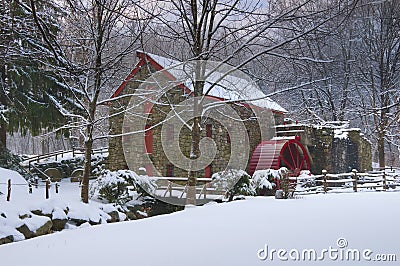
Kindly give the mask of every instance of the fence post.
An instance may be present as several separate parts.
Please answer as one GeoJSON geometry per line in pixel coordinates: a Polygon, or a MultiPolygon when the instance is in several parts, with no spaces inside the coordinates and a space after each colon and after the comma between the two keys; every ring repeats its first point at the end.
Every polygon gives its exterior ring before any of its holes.
{"type": "Polygon", "coordinates": [[[72,147],[72,157],[75,157],[75,149],[76,148],[72,147]]]}
{"type": "Polygon", "coordinates": [[[327,193],[327,170],[323,169],[322,171],[323,177],[323,185],[324,193],[327,193]]]}
{"type": "Polygon", "coordinates": [[[50,181],[48,178],[46,181],[46,199],[49,199],[49,195],[50,181]]]}
{"type": "Polygon", "coordinates": [[[358,179],[357,174],[357,170],[355,169],[352,170],[353,176],[353,180],[354,178],[353,183],[353,188],[354,192],[357,192],[357,183],[358,179]]]}
{"type": "Polygon", "coordinates": [[[32,186],[29,182],[29,194],[32,194],[32,186]]]}
{"type": "Polygon", "coordinates": [[[55,190],[58,195],[59,192],[59,185],[57,181],[55,184],[55,190]]]}
{"type": "Polygon", "coordinates": [[[38,186],[38,179],[39,179],[36,175],[35,178],[35,187],[37,190],[38,186]]]}
{"type": "Polygon", "coordinates": [[[384,169],[383,174],[383,190],[386,191],[387,187],[387,185],[386,172],[384,169]]]}
{"type": "Polygon", "coordinates": [[[11,191],[11,179],[8,179],[8,183],[7,181],[8,185],[7,200],[8,201],[10,201],[11,191]]]}

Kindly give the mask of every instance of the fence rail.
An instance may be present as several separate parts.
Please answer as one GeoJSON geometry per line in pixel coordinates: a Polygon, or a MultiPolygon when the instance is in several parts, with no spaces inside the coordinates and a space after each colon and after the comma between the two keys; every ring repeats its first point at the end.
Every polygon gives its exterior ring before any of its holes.
{"type": "MultiPolygon", "coordinates": [[[[151,177],[156,180],[157,186],[157,191],[159,196],[166,197],[175,197],[180,199],[184,198],[184,196],[188,190],[188,186],[187,184],[188,178],[184,177],[151,177]],[[181,181],[182,185],[177,184],[181,181]]],[[[225,195],[221,191],[217,191],[215,188],[211,187],[211,183],[212,179],[208,178],[196,178],[200,185],[196,186],[196,198],[199,199],[203,198],[204,199],[210,199],[210,197],[215,198],[215,195],[219,197],[225,195]]]]}
{"type": "MultiPolygon", "coordinates": [[[[72,153],[72,157],[74,157],[78,155],[84,155],[84,151],[83,151],[79,149],[74,149],[74,148],[70,150],[62,150],[49,153],[40,155],[37,155],[29,158],[21,162],[22,165],[25,166],[27,165],[30,170],[33,162],[40,162],[40,160],[42,160],[54,157],[56,161],[59,157],[64,158],[65,154],[72,153]]],[[[108,151],[108,147],[102,147],[100,148],[92,149],[92,154],[100,154],[107,153],[108,151]]]]}
{"type": "Polygon", "coordinates": [[[50,188],[53,184],[54,185],[56,194],[60,193],[59,192],[59,183],[57,182],[51,182],[50,179],[46,179],[44,184],[39,184],[37,179],[36,178],[34,182],[27,181],[26,183],[12,183],[12,179],[8,179],[6,183],[0,183],[0,185],[6,185],[7,188],[6,201],[10,201],[11,199],[11,195],[13,190],[12,187],[19,186],[26,186],[27,189],[29,194],[33,194],[33,188],[34,186],[37,190],[40,186],[41,187],[45,188],[45,198],[49,200],[50,194],[50,188]]]}
{"type": "Polygon", "coordinates": [[[390,168],[386,168],[380,171],[375,171],[367,173],[359,173],[356,169],[349,173],[330,174],[325,170],[323,170],[321,175],[297,178],[291,178],[292,181],[296,181],[296,187],[294,191],[296,193],[302,193],[306,192],[319,193],[321,192],[326,193],[332,190],[336,190],[352,188],[354,192],[358,192],[359,189],[374,189],[381,188],[383,192],[391,188],[400,187],[400,173],[394,170],[400,170],[392,167],[390,168]]]}

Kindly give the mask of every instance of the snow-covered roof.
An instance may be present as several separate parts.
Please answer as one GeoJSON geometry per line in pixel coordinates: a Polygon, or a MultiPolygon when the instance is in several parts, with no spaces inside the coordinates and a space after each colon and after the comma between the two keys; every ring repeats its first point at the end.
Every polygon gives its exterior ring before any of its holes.
{"type": "MultiPolygon", "coordinates": [[[[265,95],[256,84],[252,81],[243,73],[231,67],[226,68],[226,66],[223,71],[214,71],[215,68],[220,64],[216,62],[206,63],[210,64],[210,68],[206,68],[206,75],[203,93],[215,97],[231,101],[241,101],[263,108],[284,113],[288,113],[285,109],[277,103],[265,95]]],[[[183,63],[176,60],[145,52],[140,51],[137,53],[141,53],[149,57],[163,68],[162,69],[167,71],[190,90],[193,91],[193,79],[188,78],[188,74],[194,76],[194,71],[190,70],[193,65],[193,62],[183,63]]],[[[218,70],[222,69],[218,66],[218,70]]]]}

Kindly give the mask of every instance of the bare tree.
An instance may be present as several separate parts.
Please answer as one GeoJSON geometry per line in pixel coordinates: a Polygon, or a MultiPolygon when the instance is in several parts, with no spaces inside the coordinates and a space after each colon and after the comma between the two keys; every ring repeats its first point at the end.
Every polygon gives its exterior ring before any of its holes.
{"type": "MultiPolygon", "coordinates": [[[[280,58],[288,55],[286,48],[290,49],[290,44],[303,37],[315,31],[333,18],[339,15],[342,10],[334,9],[334,5],[320,6],[309,0],[299,1],[271,1],[264,3],[253,1],[242,1],[234,0],[230,1],[214,0],[193,1],[173,0],[171,1],[160,1],[161,15],[157,16],[153,24],[153,29],[162,35],[162,39],[169,40],[179,47],[184,47],[185,54],[173,51],[171,52],[181,60],[216,60],[236,65],[240,68],[248,67],[250,63],[263,56],[280,58]],[[301,28],[294,25],[296,21],[301,22],[301,28]]],[[[193,118],[191,130],[191,147],[190,160],[196,160],[200,155],[199,143],[200,135],[201,100],[193,102],[193,118]]],[[[193,87],[193,94],[194,98],[206,95],[210,90],[204,91],[204,65],[197,63],[193,87]]],[[[187,204],[195,204],[196,171],[189,169],[188,174],[188,183],[187,204]]],[[[346,4],[353,5],[352,0],[346,4]]],[[[157,49],[164,50],[160,45],[157,49]]],[[[165,51],[167,55],[172,51],[165,51]]]]}
{"type": "Polygon", "coordinates": [[[66,14],[61,21],[63,31],[60,38],[55,38],[48,32],[46,24],[41,20],[41,16],[36,11],[36,1],[30,0],[30,10],[34,15],[36,23],[48,45],[50,46],[57,64],[53,66],[54,70],[63,73],[64,79],[64,90],[71,92],[74,96],[65,100],[73,104],[75,108],[69,108],[52,97],[50,97],[69,121],[63,128],[78,130],[84,141],[85,154],[84,171],[82,183],[81,196],[83,202],[88,203],[88,190],[91,167],[92,150],[94,142],[98,139],[96,131],[103,130],[101,126],[106,118],[98,115],[99,106],[106,104],[104,98],[108,96],[113,83],[123,67],[124,60],[131,55],[138,43],[141,30],[141,25],[137,9],[139,2],[127,0],[96,0],[88,1],[74,0],[64,1],[60,3],[66,14]]]}
{"type": "Polygon", "coordinates": [[[357,60],[359,65],[359,71],[361,78],[358,82],[360,112],[364,118],[365,125],[370,128],[372,134],[375,138],[377,144],[378,158],[380,167],[385,167],[386,163],[385,151],[386,141],[390,135],[396,135],[395,131],[398,127],[400,114],[399,107],[399,100],[400,94],[399,90],[400,44],[400,2],[391,0],[371,3],[366,2],[359,11],[360,17],[357,22],[359,23],[360,41],[357,48],[359,52],[357,60]]]}

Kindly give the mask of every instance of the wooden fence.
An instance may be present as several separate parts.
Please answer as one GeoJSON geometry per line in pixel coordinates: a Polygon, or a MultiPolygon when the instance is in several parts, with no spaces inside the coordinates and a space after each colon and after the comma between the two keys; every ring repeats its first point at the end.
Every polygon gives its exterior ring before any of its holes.
{"type": "MultiPolygon", "coordinates": [[[[31,169],[33,161],[34,162],[40,162],[40,160],[48,159],[49,158],[53,158],[58,161],[58,158],[64,158],[65,154],[71,153],[73,158],[74,157],[78,155],[84,155],[84,151],[83,151],[79,149],[74,149],[74,148],[71,150],[65,150],[67,151],[62,150],[53,152],[47,154],[39,155],[34,156],[27,159],[22,162],[23,165],[28,165],[28,168],[31,169]]],[[[101,154],[101,155],[108,152],[108,147],[100,147],[102,148],[97,148],[92,150],[92,154],[101,154]]]]}
{"type": "Polygon", "coordinates": [[[35,180],[35,182],[19,183],[12,183],[12,179],[8,179],[6,183],[0,183],[0,185],[6,185],[7,187],[7,191],[6,200],[9,201],[11,200],[11,197],[13,189],[11,188],[18,186],[25,186],[27,189],[29,194],[33,194],[33,188],[34,186],[37,190],[40,186],[44,188],[44,194],[46,199],[50,199],[50,189],[53,183],[55,189],[55,193],[58,194],[59,192],[59,183],[57,182],[51,182],[50,179],[45,180],[44,184],[39,184],[38,179],[35,180]]]}
{"type": "Polygon", "coordinates": [[[295,177],[289,179],[296,184],[295,193],[319,193],[321,192],[326,193],[330,191],[352,188],[355,193],[361,189],[379,189],[383,191],[390,189],[394,189],[400,186],[400,169],[390,168],[386,168],[379,171],[368,172],[366,173],[361,173],[354,169],[351,173],[331,174],[324,170],[323,170],[321,175],[318,175],[306,177],[303,176],[299,178],[295,177]]]}

